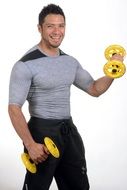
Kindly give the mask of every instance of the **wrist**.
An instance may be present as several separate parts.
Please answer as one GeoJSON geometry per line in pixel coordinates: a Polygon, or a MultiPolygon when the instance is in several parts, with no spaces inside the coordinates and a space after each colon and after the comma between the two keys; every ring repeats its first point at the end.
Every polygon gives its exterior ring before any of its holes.
{"type": "Polygon", "coordinates": [[[23,142],[27,150],[29,151],[34,144],[35,143],[33,139],[30,141],[28,141],[24,142],[26,141],[23,142]]]}

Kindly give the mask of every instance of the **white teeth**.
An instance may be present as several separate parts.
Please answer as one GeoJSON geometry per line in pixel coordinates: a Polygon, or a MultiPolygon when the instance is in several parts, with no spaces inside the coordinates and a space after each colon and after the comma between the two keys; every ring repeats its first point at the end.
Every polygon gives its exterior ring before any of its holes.
{"type": "Polygon", "coordinates": [[[60,37],[50,37],[53,39],[60,39],[60,37]]]}

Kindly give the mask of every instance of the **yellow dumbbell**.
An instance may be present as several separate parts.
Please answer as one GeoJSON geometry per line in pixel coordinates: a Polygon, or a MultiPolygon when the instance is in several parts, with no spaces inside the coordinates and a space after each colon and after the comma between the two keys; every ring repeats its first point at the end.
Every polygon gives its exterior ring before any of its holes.
{"type": "MultiPolygon", "coordinates": [[[[44,140],[44,142],[47,148],[51,155],[55,157],[55,158],[59,158],[60,156],[59,150],[58,149],[54,142],[48,137],[45,137],[44,140]]],[[[21,156],[21,158],[24,164],[28,171],[30,171],[32,173],[36,173],[37,171],[36,164],[32,162],[30,157],[28,153],[22,153],[21,156]]]]}
{"type": "Polygon", "coordinates": [[[114,54],[118,54],[124,57],[126,55],[126,51],[125,50],[122,46],[118,45],[110,45],[110,46],[106,48],[105,52],[105,56],[108,61],[104,66],[103,70],[104,70],[105,75],[106,75],[112,78],[118,78],[124,75],[125,71],[126,71],[126,67],[125,67],[124,63],[120,62],[122,61],[115,60],[111,60],[111,58],[114,54]]]}

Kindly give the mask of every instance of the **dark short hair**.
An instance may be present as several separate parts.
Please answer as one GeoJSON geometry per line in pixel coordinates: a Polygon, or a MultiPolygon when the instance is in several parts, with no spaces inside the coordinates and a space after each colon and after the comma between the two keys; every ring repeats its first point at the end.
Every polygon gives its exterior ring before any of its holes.
{"type": "Polygon", "coordinates": [[[39,24],[39,25],[43,24],[45,17],[50,14],[59,14],[63,16],[65,21],[65,16],[63,11],[61,7],[57,5],[53,4],[49,4],[49,5],[43,7],[43,8],[39,14],[39,22],[38,20],[39,24]]]}

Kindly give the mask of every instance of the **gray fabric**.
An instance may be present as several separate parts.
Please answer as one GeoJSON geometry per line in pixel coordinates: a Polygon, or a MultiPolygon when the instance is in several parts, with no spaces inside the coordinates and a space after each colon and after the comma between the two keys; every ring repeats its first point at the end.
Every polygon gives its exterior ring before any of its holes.
{"type": "Polygon", "coordinates": [[[84,70],[76,59],[63,53],[62,52],[59,56],[51,57],[44,54],[39,50],[37,46],[36,46],[24,55],[25,56],[13,66],[10,79],[9,94],[9,104],[14,104],[22,106],[27,99],[29,103],[29,107],[30,115],[41,118],[47,118],[58,119],[69,118],[71,114],[70,113],[70,88],[72,84],[85,91],[87,91],[88,86],[93,82],[93,79],[89,73],[85,70],[84,70]]]}

